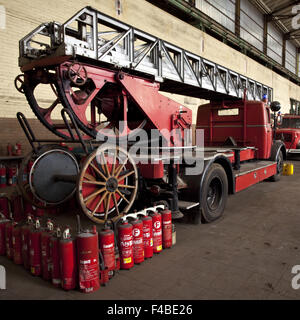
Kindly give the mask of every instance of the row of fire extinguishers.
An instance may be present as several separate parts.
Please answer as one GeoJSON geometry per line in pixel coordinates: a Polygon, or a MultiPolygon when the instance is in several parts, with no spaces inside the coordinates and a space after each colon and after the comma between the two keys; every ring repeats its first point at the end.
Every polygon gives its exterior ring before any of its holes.
{"type": "Polygon", "coordinates": [[[82,292],[91,292],[99,289],[100,284],[105,285],[109,279],[109,275],[108,271],[105,267],[102,253],[99,251],[98,234],[95,226],[90,230],[79,230],[75,238],[70,234],[70,227],[66,226],[63,230],[58,226],[54,227],[53,221],[48,219],[45,227],[42,227],[39,218],[28,214],[26,223],[17,223],[12,219],[8,219],[1,213],[0,224],[0,255],[5,255],[19,265],[23,265],[33,276],[40,276],[45,280],[51,281],[54,286],[61,287],[66,290],[71,290],[79,287],[82,292]]]}
{"type": "Polygon", "coordinates": [[[0,220],[0,255],[5,255],[17,264],[22,265],[34,275],[39,276],[46,280],[50,280],[54,286],[61,287],[66,290],[71,290],[79,287],[80,291],[87,293],[96,291],[110,280],[118,269],[130,269],[136,264],[142,263],[145,258],[151,258],[153,254],[161,252],[163,248],[170,248],[175,242],[173,237],[171,211],[165,210],[163,206],[157,206],[133,214],[129,214],[121,218],[112,228],[107,224],[98,233],[94,225],[91,230],[82,230],[78,215],[78,234],[72,238],[69,227],[65,227],[62,232],[59,226],[54,227],[52,220],[48,219],[45,227],[41,227],[40,220],[28,215],[26,223],[18,223],[3,216],[0,220]]]}
{"type": "Polygon", "coordinates": [[[8,186],[15,186],[17,183],[18,170],[18,166],[17,165],[5,166],[4,164],[0,164],[0,188],[4,188],[8,186]]]}
{"type": "Polygon", "coordinates": [[[159,205],[154,207],[146,209],[142,211],[127,215],[121,218],[121,223],[118,227],[118,239],[120,259],[120,265],[121,269],[130,269],[136,264],[143,263],[144,259],[151,258],[154,253],[160,253],[163,249],[170,248],[175,244],[174,233],[172,229],[172,218],[171,211],[167,209],[165,211],[163,205],[159,205]]]}
{"type": "MultiPolygon", "coordinates": [[[[5,165],[5,163],[0,163],[0,188],[4,188],[8,186],[15,186],[17,183],[18,175],[20,167],[20,162],[19,164],[15,163],[10,165],[5,165]]],[[[31,169],[34,163],[33,161],[29,161],[23,172],[22,177],[23,183],[28,182],[28,176],[31,169]]]]}
{"type": "MultiPolygon", "coordinates": [[[[52,207],[45,209],[39,208],[34,206],[23,198],[22,195],[16,195],[10,200],[6,194],[0,194],[0,212],[7,218],[13,217],[14,221],[19,222],[23,221],[28,214],[32,215],[36,217],[42,217],[45,215],[55,216],[59,214],[62,208],[58,207],[52,207]]],[[[74,203],[69,202],[71,206],[74,203]]]]}

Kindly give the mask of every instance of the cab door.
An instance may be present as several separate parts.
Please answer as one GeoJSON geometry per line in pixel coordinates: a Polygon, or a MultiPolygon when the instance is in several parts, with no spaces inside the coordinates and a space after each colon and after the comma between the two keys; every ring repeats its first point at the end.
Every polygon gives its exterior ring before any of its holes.
{"type": "Polygon", "coordinates": [[[269,158],[271,153],[272,142],[273,138],[273,132],[271,124],[271,112],[269,107],[265,107],[265,121],[266,119],[265,126],[266,130],[265,147],[265,158],[269,158]]]}

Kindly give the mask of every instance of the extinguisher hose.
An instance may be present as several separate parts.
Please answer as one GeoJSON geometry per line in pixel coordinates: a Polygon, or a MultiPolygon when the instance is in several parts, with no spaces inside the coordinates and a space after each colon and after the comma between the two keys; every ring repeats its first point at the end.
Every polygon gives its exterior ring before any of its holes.
{"type": "Polygon", "coordinates": [[[81,226],[80,217],[78,213],[76,216],[77,220],[78,232],[79,235],[81,232],[81,226]]]}

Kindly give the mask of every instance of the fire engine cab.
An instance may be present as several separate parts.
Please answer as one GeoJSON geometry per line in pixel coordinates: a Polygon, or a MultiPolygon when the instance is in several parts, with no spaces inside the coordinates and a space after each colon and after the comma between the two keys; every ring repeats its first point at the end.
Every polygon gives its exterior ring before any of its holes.
{"type": "Polygon", "coordinates": [[[283,141],[286,147],[288,155],[289,154],[300,154],[300,115],[296,115],[286,114],[284,115],[283,115],[281,124],[278,127],[276,131],[276,139],[283,141]]]}

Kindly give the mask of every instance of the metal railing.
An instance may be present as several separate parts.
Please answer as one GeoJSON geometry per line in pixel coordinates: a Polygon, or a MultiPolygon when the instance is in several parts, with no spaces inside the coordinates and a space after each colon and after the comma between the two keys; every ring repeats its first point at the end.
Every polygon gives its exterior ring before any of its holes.
{"type": "Polygon", "coordinates": [[[263,84],[190,52],[106,15],[90,7],[85,7],[63,24],[54,22],[42,24],[25,37],[20,40],[20,52],[19,63],[21,67],[36,59],[52,56],[72,56],[78,59],[81,57],[88,58],[100,65],[110,65],[115,68],[124,68],[130,72],[136,72],[153,77],[157,81],[163,83],[163,91],[174,92],[174,85],[177,89],[176,92],[181,94],[192,91],[192,96],[203,98],[218,96],[242,98],[244,94],[244,89],[247,89],[247,98],[251,100],[261,100],[265,94],[272,101],[273,89],[263,84]],[[44,42],[36,39],[44,38],[44,42]]]}

